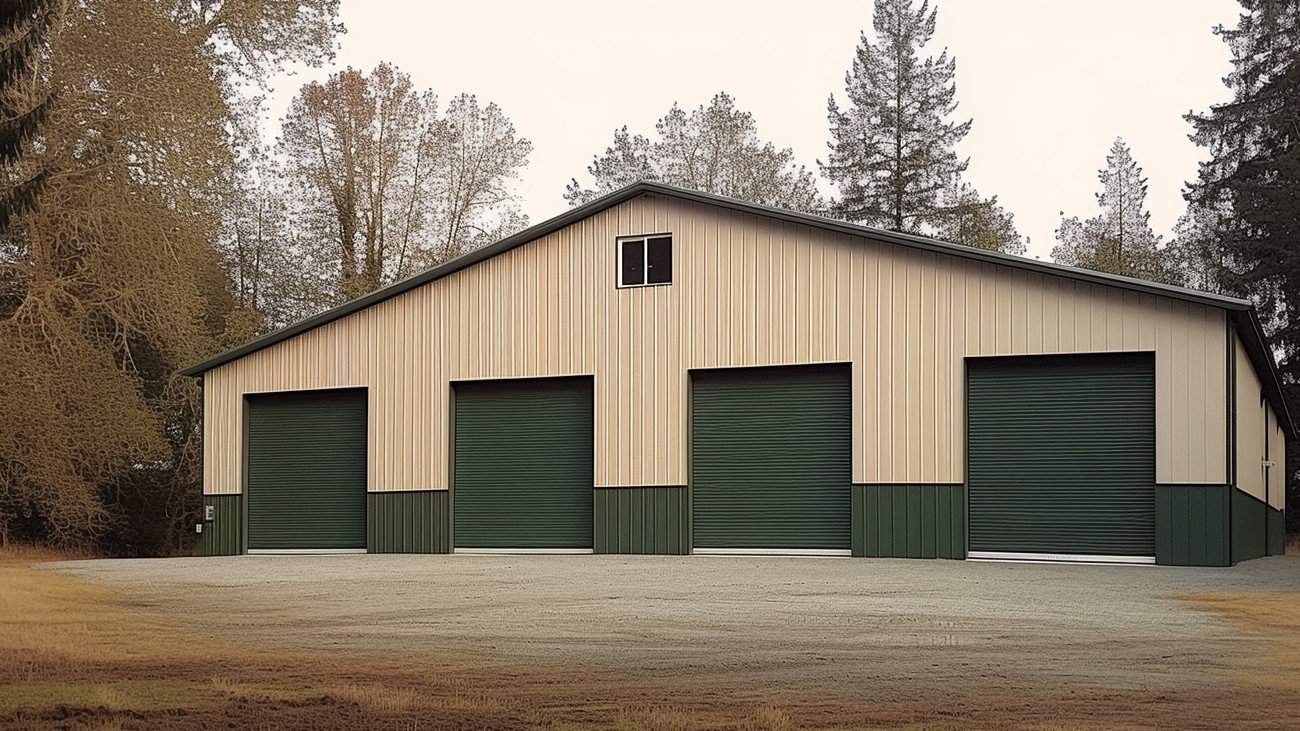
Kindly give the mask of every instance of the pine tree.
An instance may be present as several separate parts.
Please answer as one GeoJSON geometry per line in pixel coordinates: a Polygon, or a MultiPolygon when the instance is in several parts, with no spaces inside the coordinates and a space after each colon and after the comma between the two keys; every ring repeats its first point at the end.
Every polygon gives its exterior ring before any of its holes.
{"type": "Polygon", "coordinates": [[[934,235],[943,240],[967,246],[1022,256],[1026,252],[1028,241],[1019,233],[1014,224],[1014,215],[998,204],[997,195],[986,199],[973,187],[954,178],[942,199],[943,214],[936,223],[934,235]]]}
{"type": "Polygon", "coordinates": [[[1076,218],[1063,219],[1057,231],[1058,243],[1051,254],[1057,262],[1121,275],[1163,280],[1158,248],[1160,240],[1151,229],[1149,212],[1145,209],[1147,181],[1123,138],[1116,138],[1106,159],[1106,167],[1098,172],[1102,188],[1096,199],[1100,210],[1097,216],[1083,221],[1076,218]]]}
{"type": "Polygon", "coordinates": [[[58,0],[12,0],[0,4],[0,182],[0,235],[8,230],[14,218],[34,208],[45,180],[45,170],[33,170],[23,154],[46,121],[51,101],[50,94],[40,72],[40,61],[47,52],[48,39],[58,0]]]}
{"type": "Polygon", "coordinates": [[[958,106],[955,100],[955,61],[944,49],[937,57],[921,55],[935,31],[937,11],[925,0],[914,10],[911,0],[876,0],[873,19],[874,43],[863,33],[851,68],[845,79],[848,107],[843,110],[832,95],[827,105],[830,128],[829,157],[820,168],[841,193],[831,212],[839,218],[903,231],[919,232],[938,215],[941,192],[966,169],[968,161],[957,157],[954,146],[969,132],[971,121],[949,121],[958,106]]]}
{"type": "Polygon", "coordinates": [[[656,124],[656,140],[628,132],[627,126],[615,131],[613,143],[587,167],[593,184],[585,187],[575,179],[567,186],[565,198],[575,206],[640,180],[653,180],[772,206],[805,211],[821,210],[822,204],[813,175],[795,161],[793,151],[761,140],[754,115],[737,107],[733,96],[721,91],[705,104],[688,112],[676,104],[656,124]]]}
{"type": "MultiPolygon", "coordinates": [[[[1205,257],[1200,264],[1212,268],[1220,286],[1227,292],[1255,299],[1274,347],[1282,354],[1281,368],[1286,384],[1300,383],[1300,121],[1300,0],[1241,0],[1243,10],[1236,28],[1215,28],[1231,51],[1233,71],[1224,79],[1234,98],[1203,113],[1186,115],[1194,129],[1192,140],[1210,151],[1212,157],[1201,165],[1198,177],[1185,192],[1190,206],[1211,220],[1202,224],[1221,244],[1223,255],[1205,257]]],[[[1300,387],[1293,387],[1292,404],[1300,404],[1300,387]]]]}
{"type": "MultiPolygon", "coordinates": [[[[1212,154],[1186,192],[1190,208],[1202,218],[1201,227],[1218,245],[1196,249],[1198,269],[1212,271],[1212,277],[1223,290],[1255,301],[1272,348],[1280,357],[1279,369],[1286,398],[1293,412],[1300,408],[1300,0],[1241,0],[1242,10],[1237,27],[1214,29],[1231,50],[1233,69],[1224,81],[1232,93],[1232,101],[1212,107],[1207,113],[1186,115],[1194,130],[1191,139],[1212,154]]],[[[1297,498],[1296,455],[1294,442],[1288,448],[1286,472],[1289,498],[1297,498]]],[[[1287,510],[1291,531],[1297,529],[1296,510],[1287,510]]]]}

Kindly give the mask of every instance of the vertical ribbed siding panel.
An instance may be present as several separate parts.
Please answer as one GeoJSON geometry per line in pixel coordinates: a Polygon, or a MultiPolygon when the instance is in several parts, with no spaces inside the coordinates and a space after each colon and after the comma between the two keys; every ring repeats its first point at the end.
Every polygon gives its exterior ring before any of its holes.
{"type": "Polygon", "coordinates": [[[1267,526],[1268,536],[1267,555],[1285,555],[1286,539],[1285,515],[1284,511],[1268,507],[1267,512],[1267,526]]]}
{"type": "Polygon", "coordinates": [[[370,553],[446,553],[451,550],[450,531],[449,494],[446,490],[432,491],[406,491],[372,492],[367,495],[367,548],[370,553]]]}
{"type": "MultiPolygon", "coordinates": [[[[1263,399],[1260,382],[1249,362],[1244,345],[1234,333],[1236,362],[1235,371],[1237,380],[1235,405],[1236,419],[1235,433],[1236,455],[1236,487],[1262,502],[1266,501],[1266,472],[1263,463],[1266,452],[1272,445],[1266,444],[1269,429],[1266,421],[1269,417],[1267,406],[1263,399]]],[[[1285,461],[1280,459],[1279,466],[1285,461]]]]}
{"type": "Polygon", "coordinates": [[[627,488],[597,488],[594,497],[594,549],[596,553],[649,554],[689,554],[688,529],[689,512],[688,491],[683,485],[627,488]]]}
{"type": "Polygon", "coordinates": [[[964,356],[1107,349],[1156,351],[1157,473],[1161,483],[1221,483],[1226,469],[1226,403],[1221,310],[888,245],[690,202],[652,197],[627,202],[512,251],[206,373],[204,492],[237,494],[242,488],[242,395],[261,391],[368,386],[372,395],[367,477],[369,491],[447,488],[450,380],[588,374],[596,376],[596,483],[603,486],[681,484],[687,480],[687,368],[788,364],[811,360],[852,360],[854,367],[853,423],[854,481],[873,483],[946,483],[964,480],[964,356]],[[674,234],[674,282],[669,287],[614,289],[614,237],[654,228],[674,234]]]}
{"type": "Polygon", "coordinates": [[[1230,564],[1229,527],[1229,487],[1225,485],[1159,485],[1156,489],[1156,503],[1155,526],[1157,563],[1165,565],[1226,566],[1230,564]]]}
{"type": "Polygon", "coordinates": [[[1270,432],[1268,437],[1270,441],[1269,456],[1275,466],[1269,471],[1268,493],[1270,506],[1279,511],[1284,511],[1286,507],[1287,475],[1286,462],[1286,436],[1275,415],[1270,408],[1269,413],[1270,432]]]}
{"type": "Polygon", "coordinates": [[[1239,489],[1233,489],[1231,511],[1231,539],[1232,561],[1237,562],[1261,557],[1267,555],[1268,549],[1266,534],[1268,527],[1268,507],[1257,498],[1239,489]]]}
{"type": "Polygon", "coordinates": [[[854,556],[910,558],[936,558],[963,559],[965,555],[965,506],[963,485],[854,485],[852,489],[853,510],[852,547],[854,556]]]}
{"type": "Polygon", "coordinates": [[[205,556],[237,555],[243,553],[243,534],[242,495],[209,495],[204,497],[204,506],[214,508],[214,520],[203,522],[203,531],[200,538],[200,553],[205,556]]]}

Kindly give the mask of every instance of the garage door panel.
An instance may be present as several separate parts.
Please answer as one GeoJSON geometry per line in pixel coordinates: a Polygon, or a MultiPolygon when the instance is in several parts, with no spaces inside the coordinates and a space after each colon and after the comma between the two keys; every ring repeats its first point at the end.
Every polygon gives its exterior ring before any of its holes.
{"type": "Polygon", "coordinates": [[[692,376],[692,453],[691,484],[693,495],[694,545],[701,548],[848,549],[850,539],[851,413],[848,367],[818,366],[699,371],[692,376]]]}
{"type": "Polygon", "coordinates": [[[461,383],[456,386],[455,416],[454,497],[455,546],[462,548],[588,548],[592,547],[594,470],[593,405],[590,379],[536,379],[461,383]]]}
{"type": "Polygon", "coordinates": [[[253,395],[248,398],[248,541],[250,550],[353,549],[365,548],[367,407],[365,391],[317,391],[253,395]]]}
{"type": "Polygon", "coordinates": [[[1150,354],[1037,357],[973,360],[968,367],[968,435],[970,544],[971,551],[1150,556],[1154,554],[1154,368],[1150,354]]]}

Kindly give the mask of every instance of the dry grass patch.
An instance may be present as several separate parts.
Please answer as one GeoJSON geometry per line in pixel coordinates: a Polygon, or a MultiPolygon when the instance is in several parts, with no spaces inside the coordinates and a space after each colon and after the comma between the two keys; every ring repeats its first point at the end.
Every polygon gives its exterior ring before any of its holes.
{"type": "Polygon", "coordinates": [[[255,682],[234,679],[226,676],[216,676],[211,679],[211,688],[224,697],[255,701],[301,701],[308,698],[321,695],[319,691],[314,692],[309,688],[255,682]]]}
{"type": "Polygon", "coordinates": [[[1264,640],[1266,649],[1261,657],[1251,658],[1251,663],[1232,674],[1237,679],[1254,685],[1300,692],[1300,610],[1300,592],[1222,592],[1188,595],[1187,599],[1220,615],[1233,622],[1257,638],[1264,640]]]}
{"type": "Polygon", "coordinates": [[[194,659],[210,657],[214,649],[193,638],[184,638],[175,625],[132,606],[126,598],[108,589],[31,567],[33,561],[67,557],[38,552],[7,550],[0,554],[0,648],[17,661],[0,668],[0,681],[36,681],[49,672],[75,671],[90,663],[194,659]]]}
{"type": "Polygon", "coordinates": [[[330,696],[342,700],[355,703],[366,708],[383,713],[397,713],[410,710],[420,705],[421,695],[414,690],[403,688],[392,688],[377,684],[353,684],[327,689],[326,693],[330,696]]]}
{"type": "Polygon", "coordinates": [[[0,685],[0,713],[11,713],[19,710],[33,712],[60,707],[98,709],[113,712],[136,712],[161,710],[180,707],[196,708],[209,706],[220,700],[217,694],[196,692],[189,684],[151,681],[107,681],[103,682],[25,682],[0,685]]]}
{"type": "Polygon", "coordinates": [[[699,722],[686,712],[670,707],[648,707],[638,708],[634,707],[623,710],[619,715],[614,727],[618,731],[693,731],[699,728],[699,722]]]}

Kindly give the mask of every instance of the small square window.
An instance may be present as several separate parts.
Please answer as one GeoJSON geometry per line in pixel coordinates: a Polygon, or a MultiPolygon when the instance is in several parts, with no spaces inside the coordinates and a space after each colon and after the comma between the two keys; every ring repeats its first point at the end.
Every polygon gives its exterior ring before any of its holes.
{"type": "Polygon", "coordinates": [[[633,287],[670,284],[672,277],[672,240],[669,234],[618,239],[618,274],[617,287],[633,287]]]}

